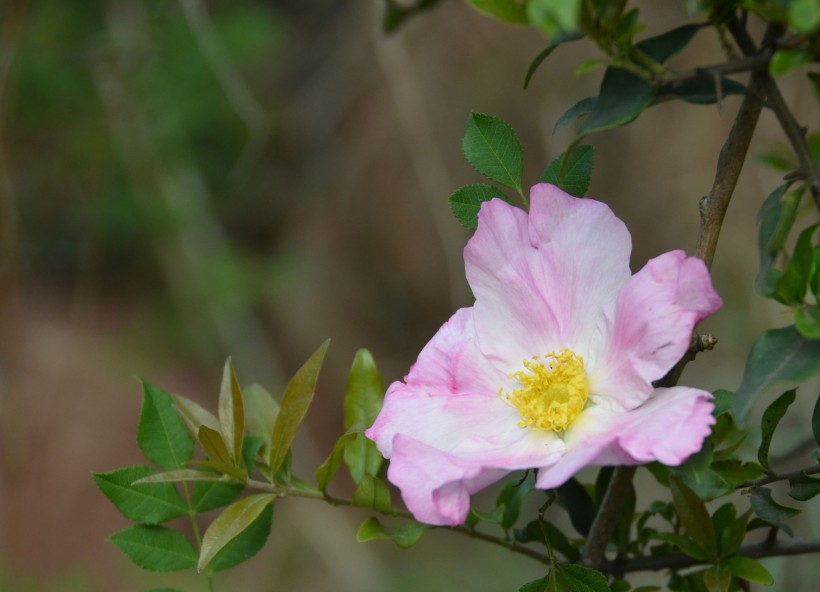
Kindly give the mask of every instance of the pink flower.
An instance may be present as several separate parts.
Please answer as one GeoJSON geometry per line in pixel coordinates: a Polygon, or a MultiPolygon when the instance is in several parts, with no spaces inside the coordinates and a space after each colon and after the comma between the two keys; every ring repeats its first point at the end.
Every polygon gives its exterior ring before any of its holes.
{"type": "Polygon", "coordinates": [[[466,275],[477,302],[454,313],[426,346],[404,381],[389,387],[381,413],[366,434],[390,462],[387,478],[400,489],[406,505],[419,521],[439,525],[459,525],[467,518],[470,496],[514,470],[538,468],[537,487],[546,489],[560,486],[584,466],[641,464],[656,461],[675,466],[700,449],[713,424],[711,394],[690,387],[654,388],[651,383],[663,377],[687,350],[695,324],[722,306],[702,261],[675,250],[651,260],[634,276],[628,267],[632,240],[624,225],[603,202],[573,198],[552,185],[542,184],[532,187],[530,214],[497,199],[482,204],[477,231],[464,250],[466,275]]]}

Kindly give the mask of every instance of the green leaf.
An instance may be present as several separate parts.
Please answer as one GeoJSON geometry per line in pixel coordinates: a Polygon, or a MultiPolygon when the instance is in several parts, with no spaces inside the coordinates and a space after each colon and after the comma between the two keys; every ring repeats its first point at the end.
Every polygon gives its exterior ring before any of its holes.
{"type": "Polygon", "coordinates": [[[501,191],[489,185],[479,184],[465,185],[458,189],[450,196],[448,201],[451,210],[460,223],[467,229],[474,230],[477,228],[479,210],[482,204],[494,198],[499,198],[513,205],[512,201],[501,191]]]}
{"type": "Polygon", "coordinates": [[[811,421],[812,432],[814,436],[816,442],[820,447],[820,396],[818,396],[813,409],[811,421]]]}
{"type": "Polygon", "coordinates": [[[138,445],[147,459],[156,465],[166,470],[183,469],[183,463],[191,459],[194,448],[194,441],[180,418],[170,395],[143,380],[141,382],[143,390],[143,400],[137,434],[138,445]]]}
{"type": "Polygon", "coordinates": [[[538,68],[557,47],[563,43],[577,40],[583,38],[582,34],[575,32],[573,33],[561,33],[555,36],[547,47],[536,56],[531,63],[526,74],[524,84],[524,89],[526,90],[532,77],[538,68]]]}
{"type": "Polygon", "coordinates": [[[769,74],[773,77],[779,77],[791,72],[812,61],[812,55],[804,51],[800,50],[780,49],[775,52],[769,64],[769,74]]]}
{"type": "Polygon", "coordinates": [[[747,511],[742,515],[731,522],[726,528],[719,532],[720,542],[720,552],[722,557],[727,557],[736,553],[742,545],[746,535],[746,530],[751,511],[747,511]]]}
{"type": "Polygon", "coordinates": [[[703,573],[704,584],[709,592],[728,592],[731,582],[732,574],[730,570],[726,565],[720,564],[716,564],[707,569],[703,573]]]}
{"type": "Polygon", "coordinates": [[[198,571],[202,572],[225,546],[253,524],[262,513],[275,499],[274,494],[254,494],[235,502],[226,508],[210,525],[204,534],[197,567],[198,571]]]}
{"type": "Polygon", "coordinates": [[[260,437],[264,439],[264,443],[261,453],[264,459],[270,458],[270,439],[279,411],[279,406],[270,393],[258,384],[253,384],[243,389],[245,412],[245,428],[248,435],[255,437],[260,437]]]}
{"type": "Polygon", "coordinates": [[[773,267],[776,256],[782,248],[796,217],[797,209],[803,193],[802,188],[783,197],[788,186],[784,184],[775,189],[767,198],[762,205],[757,216],[757,221],[759,226],[758,241],[760,268],[755,281],[755,291],[762,296],[769,297],[773,295],[776,279],[773,267]]]}
{"type": "Polygon", "coordinates": [[[194,483],[192,491],[191,504],[194,510],[198,513],[203,513],[218,508],[226,506],[238,498],[244,489],[243,485],[238,483],[208,482],[199,481],[194,483]]]}
{"type": "Polygon", "coordinates": [[[503,512],[501,522],[501,526],[505,529],[512,528],[518,519],[520,512],[521,503],[525,496],[534,489],[533,483],[528,479],[523,481],[513,481],[507,482],[499,493],[496,500],[496,506],[503,508],[503,512]]]}
{"type": "Polygon", "coordinates": [[[685,554],[699,561],[705,561],[709,558],[707,553],[703,548],[690,538],[683,535],[665,532],[657,533],[651,535],[651,539],[667,542],[676,546],[685,554]]]}
{"type": "Polygon", "coordinates": [[[806,340],[792,325],[783,328],[766,331],[755,342],[748,357],[742,383],[735,393],[733,401],[733,412],[736,422],[742,423],[757,396],[767,387],[779,381],[799,382],[810,378],[820,370],[820,341],[806,340]]]}
{"type": "Polygon", "coordinates": [[[219,430],[219,423],[217,418],[211,413],[195,402],[180,395],[173,395],[174,402],[178,413],[185,423],[188,430],[192,436],[196,437],[200,426],[205,425],[214,430],[219,430]]]}
{"type": "Polygon", "coordinates": [[[354,492],[352,500],[353,505],[386,513],[392,512],[392,506],[390,492],[388,487],[384,481],[369,474],[365,474],[359,483],[354,492]]]}
{"type": "Polygon", "coordinates": [[[318,377],[330,340],[326,340],[294,375],[286,387],[281,407],[272,431],[271,440],[271,450],[268,464],[272,473],[276,473],[284,462],[297,431],[312,401],[318,377]]]}
{"type": "Polygon", "coordinates": [[[527,15],[529,22],[540,30],[544,35],[551,37],[563,33],[572,32],[578,29],[578,21],[581,10],[581,0],[530,0],[526,3],[527,15]]]}
{"type": "Polygon", "coordinates": [[[563,163],[566,153],[562,154],[552,160],[541,176],[540,181],[553,184],[575,197],[582,197],[586,194],[591,178],[594,161],[594,150],[592,146],[582,145],[569,153],[567,162],[563,163]]]}
{"type": "Polygon", "coordinates": [[[758,517],[769,524],[776,526],[791,536],[794,536],[791,528],[781,522],[800,514],[798,509],[783,506],[774,501],[770,489],[763,487],[752,489],[750,503],[753,510],[758,517]]]}
{"type": "Polygon", "coordinates": [[[136,480],[133,484],[139,485],[153,483],[195,482],[200,481],[215,482],[224,479],[221,475],[212,472],[208,472],[191,469],[177,469],[179,470],[168,471],[154,474],[136,480]]]}
{"type": "Polygon", "coordinates": [[[580,552],[573,546],[565,535],[551,523],[546,521],[533,520],[526,525],[523,529],[517,529],[514,531],[515,539],[520,542],[537,542],[546,545],[545,534],[549,541],[549,545],[552,549],[561,553],[569,562],[577,562],[580,558],[580,552]]]}
{"type": "Polygon", "coordinates": [[[229,357],[225,362],[219,398],[218,413],[221,433],[227,446],[230,460],[234,465],[241,463],[245,430],[245,419],[244,402],[241,388],[239,384],[231,358],[229,357]]]}
{"type": "Polygon", "coordinates": [[[811,307],[795,309],[793,317],[796,329],[806,338],[810,340],[820,340],[820,307],[812,306],[811,307]]]}
{"type": "Polygon", "coordinates": [[[365,542],[375,540],[392,540],[401,548],[407,548],[411,547],[417,543],[428,526],[414,521],[404,526],[395,528],[382,525],[378,519],[374,517],[369,517],[362,524],[357,532],[356,539],[359,542],[365,542]]]}
{"type": "Polygon", "coordinates": [[[560,564],[558,567],[558,580],[569,590],[573,592],[609,592],[610,589],[608,585],[606,576],[600,572],[583,566],[570,564],[560,564]]]}
{"type": "Polygon", "coordinates": [[[354,431],[345,434],[336,441],[330,455],[316,471],[315,476],[319,489],[324,494],[328,486],[341,465],[346,445],[357,436],[361,435],[361,432],[354,431]]]}
{"type": "MultiPolygon", "coordinates": [[[[385,390],[382,380],[372,356],[368,350],[360,349],[356,354],[349,374],[343,407],[344,411],[344,427],[346,431],[358,425],[362,429],[372,425],[382,407],[385,390]]],[[[344,451],[344,460],[347,465],[354,483],[359,483],[364,474],[378,475],[384,463],[384,459],[372,441],[366,438],[362,433],[347,442],[344,451]]]]}
{"type": "Polygon", "coordinates": [[[794,29],[801,33],[810,34],[816,31],[820,25],[820,3],[816,0],[793,0],[789,3],[788,10],[788,22],[794,29]]]}
{"type": "Polygon", "coordinates": [[[107,539],[121,550],[137,565],[148,570],[158,572],[168,572],[191,568],[196,565],[197,558],[195,550],[187,539],[183,535],[176,531],[163,526],[149,525],[138,525],[113,534],[107,539]]]}
{"type": "Polygon", "coordinates": [[[670,477],[670,484],[674,506],[683,526],[688,534],[707,554],[711,558],[717,558],[717,550],[716,537],[713,525],[703,501],[688,487],[675,477],[670,477]]]}
{"type": "Polygon", "coordinates": [[[579,534],[586,536],[589,532],[593,521],[597,513],[597,510],[593,501],[586,489],[573,477],[558,489],[558,504],[567,511],[572,525],[579,534]]]}
{"type": "Polygon", "coordinates": [[[673,474],[695,492],[698,497],[703,500],[711,500],[731,492],[733,488],[720,474],[713,469],[714,455],[711,447],[707,444],[697,453],[690,456],[682,465],[673,468],[673,474]]]}
{"type": "Polygon", "coordinates": [[[273,504],[266,506],[255,520],[243,531],[229,542],[218,552],[209,565],[208,570],[212,572],[218,572],[235,566],[249,559],[258,553],[265,544],[270,534],[274,509],[273,504]]]}
{"type": "Polygon", "coordinates": [[[749,557],[738,556],[726,559],[725,564],[734,576],[747,581],[754,583],[766,585],[770,585],[774,583],[773,578],[766,568],[757,561],[749,557]]]}
{"type": "Polygon", "coordinates": [[[187,509],[175,486],[170,483],[161,483],[133,485],[134,482],[144,477],[155,474],[154,470],[145,466],[134,466],[107,473],[93,473],[94,481],[104,494],[126,518],[148,524],[158,524],[186,514],[187,509]]]}
{"type": "Polygon", "coordinates": [[[198,438],[199,442],[210,459],[218,463],[234,466],[228,449],[221,433],[204,425],[199,427],[198,438]]]}
{"type": "Polygon", "coordinates": [[[562,127],[573,122],[579,118],[592,112],[597,101],[597,97],[587,97],[577,102],[559,117],[554,126],[553,130],[553,134],[562,127]]]}
{"type": "Polygon", "coordinates": [[[551,589],[548,586],[549,583],[547,577],[544,577],[527,583],[519,588],[518,592],[547,592],[551,589]]]}
{"type": "Polygon", "coordinates": [[[788,305],[799,305],[803,303],[807,287],[811,277],[814,260],[814,247],[811,239],[820,224],[816,224],[800,232],[794,251],[788,265],[775,285],[775,296],[781,302],[788,305]]]}
{"type": "Polygon", "coordinates": [[[528,24],[525,3],[508,0],[467,0],[468,3],[479,12],[507,23],[514,24],[528,24]]]}
{"type": "Polygon", "coordinates": [[[462,141],[462,148],[467,160],[477,171],[490,179],[521,193],[523,169],[523,153],[520,143],[513,130],[507,123],[494,116],[473,112],[468,119],[467,131],[462,141]]]}
{"type": "Polygon", "coordinates": [[[637,118],[643,110],[650,106],[656,92],[649,82],[621,69],[610,67],[605,72],[594,107],[579,129],[582,134],[597,132],[627,124],[637,118]]]}
{"type": "Polygon", "coordinates": [[[257,458],[264,446],[265,442],[265,438],[253,436],[247,436],[244,440],[242,452],[242,461],[249,476],[254,472],[256,465],[257,458]]]}
{"type": "Polygon", "coordinates": [[[793,499],[800,501],[807,501],[820,494],[820,479],[814,478],[804,474],[798,476],[790,479],[790,488],[788,494],[793,499]]]}
{"type": "Polygon", "coordinates": [[[757,456],[759,462],[764,469],[769,469],[769,452],[771,441],[777,426],[785,414],[789,406],[794,402],[796,394],[796,388],[785,392],[766,409],[762,417],[761,424],[761,435],[762,437],[757,456]]]}
{"type": "Polygon", "coordinates": [[[636,47],[645,53],[657,62],[663,64],[686,47],[703,25],[695,24],[687,24],[676,28],[654,37],[639,42],[636,47]]]}

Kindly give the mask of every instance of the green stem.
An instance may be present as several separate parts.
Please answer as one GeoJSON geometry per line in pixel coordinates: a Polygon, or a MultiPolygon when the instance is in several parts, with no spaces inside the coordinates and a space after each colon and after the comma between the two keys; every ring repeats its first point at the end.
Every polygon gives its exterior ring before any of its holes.
{"type": "MultiPolygon", "coordinates": [[[[202,538],[198,522],[196,519],[197,512],[191,503],[191,497],[187,481],[183,481],[182,484],[184,500],[185,500],[188,511],[188,515],[191,521],[193,534],[195,539],[197,552],[198,556],[201,551],[202,543],[202,538]]],[[[207,588],[209,592],[214,592],[213,575],[209,570],[206,574],[207,588]]]]}

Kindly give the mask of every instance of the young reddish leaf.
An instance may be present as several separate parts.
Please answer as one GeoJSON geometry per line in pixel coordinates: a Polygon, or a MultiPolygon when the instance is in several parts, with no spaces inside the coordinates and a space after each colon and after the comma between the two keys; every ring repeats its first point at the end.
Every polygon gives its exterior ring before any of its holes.
{"type": "Polygon", "coordinates": [[[204,534],[197,566],[197,570],[201,572],[207,568],[218,552],[253,524],[260,515],[275,499],[274,494],[255,494],[242,499],[230,505],[213,521],[204,534]]]}
{"type": "Polygon", "coordinates": [[[271,434],[271,447],[268,465],[272,474],[276,473],[284,462],[297,431],[312,401],[318,377],[330,340],[326,340],[294,375],[286,387],[281,407],[271,434]]]}
{"type": "Polygon", "coordinates": [[[183,469],[183,463],[191,458],[194,450],[194,441],[180,418],[170,395],[143,380],[141,382],[143,390],[143,400],[137,434],[138,445],[147,459],[165,470],[183,469]]]}
{"type": "Polygon", "coordinates": [[[675,477],[670,477],[670,484],[674,506],[683,526],[691,538],[706,552],[708,557],[717,558],[717,544],[713,524],[704,503],[694,492],[675,477]]]}
{"type": "Polygon", "coordinates": [[[229,453],[230,460],[235,464],[241,463],[245,428],[245,418],[244,403],[241,388],[230,356],[225,362],[220,392],[218,409],[220,429],[229,453]]]}

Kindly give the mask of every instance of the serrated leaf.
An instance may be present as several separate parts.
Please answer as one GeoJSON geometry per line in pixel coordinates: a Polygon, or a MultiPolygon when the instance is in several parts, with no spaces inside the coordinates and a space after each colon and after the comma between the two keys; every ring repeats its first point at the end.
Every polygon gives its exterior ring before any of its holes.
{"type": "Polygon", "coordinates": [[[648,55],[657,62],[663,64],[676,54],[683,50],[691,41],[702,26],[697,24],[688,24],[676,28],[657,36],[646,39],[636,44],[636,47],[648,55]]]}
{"type": "Polygon", "coordinates": [[[392,503],[389,489],[386,483],[382,480],[366,473],[355,489],[352,500],[353,505],[368,509],[372,509],[384,513],[388,513],[392,512],[392,503]]]}
{"type": "MultiPolygon", "coordinates": [[[[356,354],[348,379],[346,392],[343,405],[344,413],[344,429],[347,431],[358,425],[363,429],[372,425],[382,407],[385,391],[383,383],[373,358],[369,351],[361,348],[356,354]]],[[[372,441],[366,438],[362,433],[347,442],[344,449],[344,459],[354,483],[359,484],[364,474],[378,475],[384,463],[384,459],[372,441]]]]}
{"type": "Polygon", "coordinates": [[[820,369],[820,341],[807,340],[792,326],[766,331],[755,342],[748,357],[742,383],[735,393],[733,400],[733,414],[737,423],[742,423],[757,396],[767,387],[779,381],[800,382],[814,376],[820,369]]]}
{"type": "Polygon", "coordinates": [[[177,531],[163,526],[149,525],[138,525],[113,534],[107,539],[121,550],[137,565],[148,570],[158,572],[168,572],[191,568],[196,565],[197,557],[195,550],[187,539],[177,531]]]}
{"type": "Polygon", "coordinates": [[[229,454],[229,458],[232,464],[238,465],[241,461],[243,448],[245,429],[245,420],[244,401],[241,388],[230,356],[225,362],[219,398],[218,413],[220,430],[229,454]]]}
{"type": "Polygon", "coordinates": [[[279,406],[270,393],[258,384],[252,384],[243,390],[245,406],[245,428],[248,435],[263,438],[265,442],[261,452],[263,458],[269,458],[270,452],[270,439],[279,411],[279,406]]]}
{"type": "Polygon", "coordinates": [[[138,445],[147,459],[156,465],[166,470],[183,469],[183,463],[191,458],[194,450],[194,441],[180,418],[170,395],[141,379],[143,391],[143,401],[137,433],[138,445]]]}
{"type": "Polygon", "coordinates": [[[468,3],[479,12],[507,23],[514,24],[528,24],[525,4],[508,0],[467,0],[468,3]]]}
{"type": "Polygon", "coordinates": [[[591,178],[594,161],[594,150],[592,146],[582,145],[570,152],[568,161],[564,164],[565,152],[552,160],[541,176],[540,181],[553,184],[573,196],[582,197],[586,194],[591,178]]]}
{"type": "Polygon", "coordinates": [[[707,569],[703,573],[703,578],[704,584],[709,592],[728,592],[731,582],[732,574],[730,570],[726,565],[720,564],[716,564],[707,569]]]}
{"type": "Polygon", "coordinates": [[[752,489],[750,500],[751,506],[756,515],[765,522],[778,527],[791,536],[793,536],[793,530],[782,522],[799,514],[799,510],[781,505],[773,500],[771,492],[768,488],[762,487],[752,489]]]}
{"type": "Polygon", "coordinates": [[[169,483],[133,484],[138,480],[147,476],[156,474],[154,470],[148,467],[139,465],[120,469],[107,473],[95,473],[92,478],[103,493],[127,519],[148,524],[159,524],[180,516],[187,514],[187,509],[175,486],[169,483]]]}
{"type": "Polygon", "coordinates": [[[416,544],[419,540],[428,526],[414,521],[406,525],[399,527],[387,527],[381,524],[377,518],[373,517],[369,517],[362,524],[357,532],[356,539],[359,542],[365,542],[373,540],[392,540],[401,548],[409,548],[416,544]]]}
{"type": "Polygon", "coordinates": [[[346,444],[361,433],[357,431],[352,431],[345,434],[336,441],[330,454],[321,466],[315,471],[315,476],[320,492],[325,493],[328,486],[341,465],[346,444]]]}
{"type": "Polygon", "coordinates": [[[244,489],[244,485],[237,483],[211,482],[199,481],[194,483],[192,490],[191,500],[191,504],[194,510],[198,513],[203,513],[217,508],[224,507],[228,505],[238,498],[244,489]]]}
{"type": "Polygon", "coordinates": [[[200,426],[205,425],[214,430],[219,430],[219,423],[216,417],[197,403],[180,395],[173,395],[174,402],[178,413],[185,423],[188,430],[192,436],[196,437],[200,426]]]}
{"type": "Polygon", "coordinates": [[[467,130],[462,141],[462,148],[467,160],[477,171],[490,179],[519,192],[521,191],[523,170],[523,153],[520,143],[513,130],[507,123],[494,116],[473,112],[468,119],[467,130]]]}
{"type": "Polygon", "coordinates": [[[774,54],[769,64],[769,74],[773,77],[779,77],[791,72],[812,61],[812,55],[802,50],[782,49],[778,49],[774,54]]]}
{"type": "Polygon", "coordinates": [[[568,564],[559,564],[558,569],[558,578],[561,583],[573,592],[610,592],[606,576],[596,570],[578,565],[568,564]]]}
{"type": "Polygon", "coordinates": [[[588,534],[597,512],[597,510],[593,501],[586,489],[573,477],[558,489],[558,504],[566,510],[573,526],[579,534],[586,536],[588,534]]]}
{"type": "Polygon", "coordinates": [[[221,550],[250,526],[275,499],[274,494],[254,494],[235,502],[229,506],[210,524],[203,537],[197,568],[201,572],[206,569],[217,554],[221,550]]]}
{"type": "Polygon", "coordinates": [[[814,478],[804,474],[798,476],[790,479],[790,488],[788,494],[791,498],[800,501],[807,501],[820,494],[820,479],[814,478]]]}
{"type": "Polygon", "coordinates": [[[321,368],[330,340],[328,339],[316,350],[299,370],[292,377],[285,390],[281,407],[272,431],[271,440],[271,449],[268,465],[272,473],[276,473],[285,461],[298,429],[313,399],[319,372],[321,368]]]}
{"type": "Polygon", "coordinates": [[[794,402],[796,394],[796,388],[785,392],[779,397],[764,411],[761,422],[761,442],[757,454],[758,460],[765,469],[769,469],[769,452],[771,441],[777,426],[785,414],[789,406],[794,402]]]}
{"type": "Polygon", "coordinates": [[[651,104],[656,92],[649,82],[621,69],[610,67],[605,72],[594,107],[580,127],[580,133],[585,134],[597,132],[627,124],[635,119],[651,104]]]}
{"type": "Polygon", "coordinates": [[[712,521],[702,500],[688,487],[675,477],[670,477],[670,488],[672,492],[675,509],[686,531],[696,544],[706,552],[708,557],[713,558],[717,557],[717,543],[712,521]]]}
{"type": "Polygon", "coordinates": [[[734,576],[750,582],[766,585],[770,585],[774,583],[773,578],[766,568],[757,561],[748,557],[736,556],[726,560],[725,564],[734,576]]]}
{"type": "Polygon", "coordinates": [[[504,193],[492,186],[481,184],[473,184],[464,186],[456,190],[449,198],[448,202],[451,210],[460,223],[466,228],[473,230],[477,229],[478,218],[478,214],[483,203],[499,197],[508,203],[514,205],[504,193]]]}
{"type": "Polygon", "coordinates": [[[699,561],[704,561],[709,558],[707,552],[689,537],[683,535],[665,532],[652,534],[650,539],[658,540],[670,543],[676,546],[685,554],[699,561]]]}
{"type": "Polygon", "coordinates": [[[524,85],[524,89],[526,90],[532,77],[537,69],[556,48],[563,43],[577,40],[583,38],[582,34],[576,32],[574,33],[561,33],[555,36],[547,47],[538,54],[533,60],[528,68],[525,78],[524,85]]]}
{"type": "Polygon", "coordinates": [[[271,504],[266,506],[255,520],[243,531],[224,546],[215,556],[208,567],[209,571],[216,572],[231,568],[249,559],[258,553],[267,541],[271,530],[274,506],[271,504]]]}

